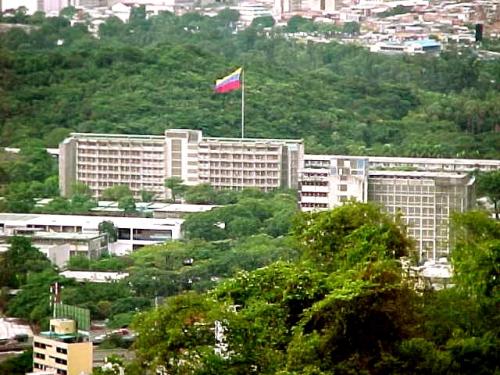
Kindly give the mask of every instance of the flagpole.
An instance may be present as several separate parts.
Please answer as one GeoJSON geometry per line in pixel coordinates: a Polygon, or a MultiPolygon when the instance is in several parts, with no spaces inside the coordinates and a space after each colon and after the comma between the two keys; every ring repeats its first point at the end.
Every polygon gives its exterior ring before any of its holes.
{"type": "Polygon", "coordinates": [[[244,89],[245,91],[244,76],[244,70],[242,67],[242,88],[241,93],[242,91],[241,98],[241,137],[243,140],[244,136],[244,130],[245,114],[244,109],[245,111],[245,105],[244,107],[245,100],[244,89]]]}

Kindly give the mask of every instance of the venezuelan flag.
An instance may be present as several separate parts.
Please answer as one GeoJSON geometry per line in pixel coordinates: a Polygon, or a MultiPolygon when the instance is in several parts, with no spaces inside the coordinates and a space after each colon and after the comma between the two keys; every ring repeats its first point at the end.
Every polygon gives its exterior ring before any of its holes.
{"type": "Polygon", "coordinates": [[[215,93],[226,93],[235,90],[239,89],[241,86],[241,79],[240,79],[242,72],[242,68],[238,68],[237,70],[225,77],[216,81],[215,86],[215,93]]]}

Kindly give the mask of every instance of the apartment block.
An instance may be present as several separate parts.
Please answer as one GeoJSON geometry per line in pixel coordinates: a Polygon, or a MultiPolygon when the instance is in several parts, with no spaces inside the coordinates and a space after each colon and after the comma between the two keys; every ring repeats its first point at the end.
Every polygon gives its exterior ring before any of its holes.
{"type": "Polygon", "coordinates": [[[42,332],[34,337],[33,344],[33,370],[32,375],[48,374],[61,375],[87,375],[92,373],[93,351],[92,343],[90,341],[88,335],[78,333],[75,320],[69,319],[59,319],[50,319],[50,331],[42,332]]]}
{"type": "Polygon", "coordinates": [[[60,187],[62,195],[71,196],[73,183],[80,182],[88,186],[95,197],[99,197],[104,190],[115,185],[127,185],[138,198],[142,189],[156,193],[158,198],[167,198],[170,194],[164,186],[165,179],[172,177],[180,177],[186,185],[195,185],[201,183],[209,183],[218,189],[242,189],[250,186],[266,191],[281,188],[298,188],[298,173],[303,157],[303,140],[215,138],[204,138],[201,131],[182,129],[168,129],[163,136],[88,134],[75,133],[61,143],[59,149],[59,165],[60,187]]]}

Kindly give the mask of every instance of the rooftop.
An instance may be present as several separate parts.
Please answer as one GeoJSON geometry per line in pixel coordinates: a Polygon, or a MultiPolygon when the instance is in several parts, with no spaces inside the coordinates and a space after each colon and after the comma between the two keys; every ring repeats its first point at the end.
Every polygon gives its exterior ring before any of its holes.
{"type": "Polygon", "coordinates": [[[115,272],[104,272],[82,271],[65,271],[58,274],[67,278],[74,279],[77,281],[82,282],[107,283],[120,280],[125,278],[129,276],[129,273],[115,272]]]}
{"type": "Polygon", "coordinates": [[[102,221],[112,221],[114,225],[120,228],[132,228],[163,229],[166,227],[175,227],[179,226],[183,223],[183,219],[153,218],[121,217],[113,216],[96,216],[74,215],[29,214],[0,213],[0,222],[11,226],[24,224],[25,225],[39,225],[43,226],[47,225],[62,226],[81,226],[83,230],[95,230],[102,221]]]}

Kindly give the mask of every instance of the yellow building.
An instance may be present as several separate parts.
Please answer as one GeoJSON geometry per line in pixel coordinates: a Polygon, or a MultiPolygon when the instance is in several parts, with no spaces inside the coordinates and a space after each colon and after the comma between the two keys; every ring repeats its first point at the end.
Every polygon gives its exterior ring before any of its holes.
{"type": "Polygon", "coordinates": [[[33,371],[32,375],[50,374],[59,375],[83,375],[92,373],[93,353],[92,344],[87,335],[83,335],[78,333],[76,328],[75,321],[71,319],[52,319],[50,322],[50,331],[41,333],[35,336],[33,342],[33,371]]]}

